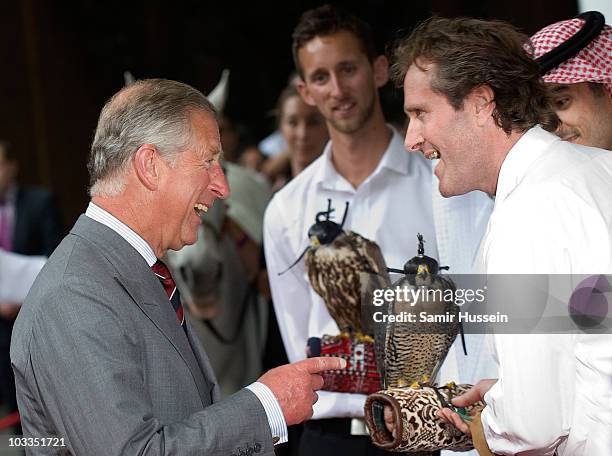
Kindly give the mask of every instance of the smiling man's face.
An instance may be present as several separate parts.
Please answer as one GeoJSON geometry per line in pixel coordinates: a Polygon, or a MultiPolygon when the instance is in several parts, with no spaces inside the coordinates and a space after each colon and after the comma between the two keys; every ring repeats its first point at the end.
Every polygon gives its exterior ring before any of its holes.
{"type": "Polygon", "coordinates": [[[377,57],[374,62],[370,62],[357,37],[350,32],[342,30],[331,35],[317,36],[305,44],[298,52],[299,60],[305,80],[298,83],[298,88],[304,99],[310,106],[316,106],[325,118],[330,128],[346,134],[351,134],[360,130],[372,117],[375,110],[378,96],[377,89],[387,82],[386,57],[377,57]]]}
{"type": "Polygon", "coordinates": [[[576,84],[551,85],[553,104],[556,114],[560,118],[561,123],[556,133],[563,139],[578,144],[612,150],[612,95],[600,84],[595,85],[585,82],[576,84]]]}
{"type": "Polygon", "coordinates": [[[412,64],[407,72],[404,81],[404,108],[409,120],[405,141],[405,147],[408,151],[415,152],[421,151],[428,159],[439,159],[435,168],[435,173],[440,182],[439,191],[445,197],[460,195],[476,189],[481,189],[482,171],[481,161],[486,158],[486,154],[478,144],[475,121],[465,107],[456,111],[445,96],[432,90],[430,80],[435,68],[432,64],[418,65],[412,64]]]}
{"type": "Polygon", "coordinates": [[[196,111],[192,116],[192,143],[186,150],[178,152],[174,164],[166,163],[164,176],[160,189],[160,198],[164,201],[163,210],[159,216],[163,250],[178,250],[184,246],[195,243],[199,226],[207,208],[211,207],[216,199],[229,196],[229,187],[220,163],[221,147],[217,123],[211,115],[196,111]]]}

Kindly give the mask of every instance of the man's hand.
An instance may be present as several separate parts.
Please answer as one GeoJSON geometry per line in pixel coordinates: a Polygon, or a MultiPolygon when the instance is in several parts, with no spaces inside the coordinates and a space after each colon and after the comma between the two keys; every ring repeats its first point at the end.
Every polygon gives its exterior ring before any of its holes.
{"type": "MultiPolygon", "coordinates": [[[[474,404],[480,401],[484,402],[484,396],[497,381],[497,379],[485,379],[478,382],[478,383],[465,393],[452,399],[452,404],[458,407],[466,407],[474,404]]],[[[462,432],[471,436],[471,431],[468,423],[463,420],[460,415],[448,408],[444,408],[438,411],[438,416],[444,421],[453,425],[462,432]]]]}
{"type": "Polygon", "coordinates": [[[315,391],[322,388],[324,383],[323,379],[319,373],[328,370],[343,369],[346,365],[346,361],[340,358],[328,357],[316,357],[272,369],[257,380],[266,385],[275,396],[283,412],[287,425],[297,424],[312,417],[312,406],[319,398],[315,391]]]}

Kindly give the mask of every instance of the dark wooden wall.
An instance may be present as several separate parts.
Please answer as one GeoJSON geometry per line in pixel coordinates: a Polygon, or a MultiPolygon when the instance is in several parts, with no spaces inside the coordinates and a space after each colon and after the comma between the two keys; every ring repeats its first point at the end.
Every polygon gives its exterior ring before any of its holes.
{"type": "MultiPolygon", "coordinates": [[[[47,186],[58,194],[66,228],[70,227],[87,202],[87,172],[85,166],[90,142],[99,111],[104,101],[123,85],[123,71],[128,68],[138,77],[164,77],[182,80],[206,92],[212,89],[223,67],[232,68],[228,113],[248,128],[255,137],[260,137],[272,127],[266,114],[274,105],[276,97],[292,68],[290,49],[290,34],[301,12],[323,2],[307,1],[288,2],[284,5],[273,2],[170,2],[158,0],[137,3],[113,0],[103,1],[57,2],[46,0],[15,0],[0,3],[0,60],[3,64],[0,73],[0,137],[12,142],[19,155],[21,180],[25,183],[47,186]]],[[[467,15],[508,20],[531,34],[548,23],[574,16],[577,12],[576,0],[517,0],[512,2],[463,0],[399,1],[354,1],[339,2],[371,23],[381,46],[401,28],[408,29],[417,21],[427,17],[433,12],[446,16],[467,15]]]]}

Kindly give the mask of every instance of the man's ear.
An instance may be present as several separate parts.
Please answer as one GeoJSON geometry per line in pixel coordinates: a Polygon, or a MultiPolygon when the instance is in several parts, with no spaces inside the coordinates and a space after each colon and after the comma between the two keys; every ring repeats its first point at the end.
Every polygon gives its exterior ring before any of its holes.
{"type": "Polygon", "coordinates": [[[306,84],[301,77],[296,83],[296,87],[300,95],[304,102],[310,106],[316,107],[316,104],[310,93],[306,84]]]}
{"type": "Polygon", "coordinates": [[[387,57],[384,55],[380,55],[373,60],[373,66],[374,80],[377,88],[381,88],[388,82],[389,78],[389,63],[387,57]]]}
{"type": "Polygon", "coordinates": [[[163,159],[154,145],[149,144],[145,144],[140,146],[134,155],[132,165],[139,181],[148,189],[152,191],[157,189],[159,184],[161,168],[165,163],[162,163],[163,159]]]}
{"type": "Polygon", "coordinates": [[[491,119],[496,106],[495,99],[495,94],[492,88],[486,84],[482,84],[472,89],[473,90],[467,95],[467,100],[473,113],[474,113],[478,125],[485,125],[491,119]]]}

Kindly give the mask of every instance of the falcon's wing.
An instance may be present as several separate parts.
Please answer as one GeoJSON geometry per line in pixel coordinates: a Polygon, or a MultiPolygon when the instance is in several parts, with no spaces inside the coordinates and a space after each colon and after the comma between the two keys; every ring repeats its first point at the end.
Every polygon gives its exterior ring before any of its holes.
{"type": "MultiPolygon", "coordinates": [[[[364,334],[374,335],[376,340],[377,331],[376,327],[381,325],[374,323],[374,313],[382,310],[386,310],[372,305],[374,291],[385,289],[391,285],[391,282],[387,270],[387,266],[379,246],[374,242],[360,236],[356,235],[360,237],[362,242],[362,248],[369,263],[369,267],[370,271],[366,271],[362,276],[362,303],[361,310],[363,329],[364,334]]],[[[385,341],[383,337],[380,341],[385,341]]],[[[378,349],[378,344],[374,346],[378,349]]],[[[377,360],[379,355],[377,350],[377,360]]]]}

